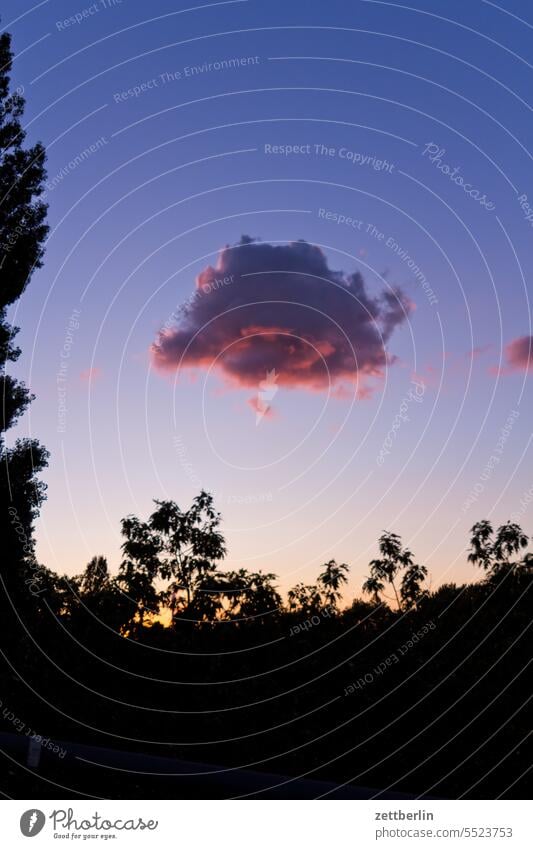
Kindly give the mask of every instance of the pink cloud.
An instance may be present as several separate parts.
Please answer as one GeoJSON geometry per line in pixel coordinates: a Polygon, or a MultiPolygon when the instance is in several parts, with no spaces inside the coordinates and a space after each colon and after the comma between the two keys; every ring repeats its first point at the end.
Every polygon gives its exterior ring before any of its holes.
{"type": "Polygon", "coordinates": [[[524,371],[533,369],[533,336],[524,336],[516,339],[511,342],[506,346],[505,351],[506,359],[508,368],[513,371],[521,370],[524,371]]]}
{"type": "Polygon", "coordinates": [[[183,305],[176,325],[162,329],[150,350],[154,367],[163,373],[185,370],[214,368],[237,387],[257,387],[268,372],[275,370],[279,387],[324,391],[338,388],[344,383],[357,384],[360,397],[368,393],[367,379],[383,377],[386,367],[397,360],[385,347],[393,333],[408,317],[415,307],[400,289],[384,289],[377,296],[369,295],[361,273],[348,274],[330,269],[325,255],[320,248],[303,241],[277,246],[243,237],[238,245],[224,248],[219,255],[216,267],[209,266],[197,276],[195,292],[183,305]]]}
{"type": "Polygon", "coordinates": [[[506,345],[504,350],[505,358],[505,367],[493,366],[489,368],[489,373],[495,376],[502,376],[507,375],[521,371],[529,371],[533,370],[533,336],[523,336],[515,339],[506,345]]]}
{"type": "Polygon", "coordinates": [[[482,356],[490,350],[493,346],[489,344],[481,346],[477,346],[473,348],[465,354],[465,358],[474,360],[482,356]]]}
{"type": "Polygon", "coordinates": [[[88,383],[92,383],[98,379],[102,376],[102,370],[98,367],[93,367],[84,370],[80,374],[80,381],[88,383]]]}
{"type": "Polygon", "coordinates": [[[441,381],[444,364],[440,364],[438,368],[430,363],[425,363],[418,372],[413,372],[411,376],[411,380],[420,384],[423,384],[425,388],[431,387],[432,388],[436,388],[440,385],[441,381]]]}

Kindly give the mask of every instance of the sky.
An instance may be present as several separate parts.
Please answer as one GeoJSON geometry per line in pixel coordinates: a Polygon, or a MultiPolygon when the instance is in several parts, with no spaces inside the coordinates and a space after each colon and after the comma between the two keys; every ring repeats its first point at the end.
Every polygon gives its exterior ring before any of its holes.
{"type": "Polygon", "coordinates": [[[399,533],[437,584],[479,577],[466,560],[468,530],[478,519],[517,520],[533,532],[531,321],[529,290],[532,269],[533,199],[530,105],[532,16],[526,2],[418,0],[417,6],[373,0],[331,0],[328,4],[250,0],[197,4],[100,0],[96,2],[5,0],[1,25],[14,35],[13,85],[25,94],[28,140],[46,144],[50,234],[44,264],[12,312],[23,353],[15,369],[37,397],[14,435],[34,435],[49,448],[48,496],[37,525],[38,559],[59,573],[78,574],[93,555],[104,553],[113,569],[120,563],[120,519],[130,513],[147,518],[157,497],[186,507],[202,486],[214,494],[229,546],[225,566],[275,572],[281,588],[312,580],[331,557],[352,566],[348,595],[358,594],[383,529],[399,533]]]}

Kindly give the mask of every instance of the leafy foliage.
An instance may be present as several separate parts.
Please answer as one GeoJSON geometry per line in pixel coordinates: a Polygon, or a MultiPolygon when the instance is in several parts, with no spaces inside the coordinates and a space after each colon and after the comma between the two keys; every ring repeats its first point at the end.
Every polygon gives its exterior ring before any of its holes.
{"type": "Polygon", "coordinates": [[[363,586],[363,592],[373,596],[374,600],[378,603],[387,586],[392,589],[398,610],[408,610],[420,603],[425,595],[422,585],[427,575],[427,568],[414,563],[412,552],[407,548],[402,547],[401,538],[396,534],[384,531],[379,540],[380,558],[372,560],[370,564],[370,575],[366,580],[363,586]],[[397,585],[397,579],[401,574],[401,579],[399,589],[397,585]]]}
{"type": "MultiPolygon", "coordinates": [[[[45,224],[47,208],[42,199],[45,175],[44,165],[45,153],[41,144],[24,147],[25,137],[21,124],[25,101],[19,93],[10,91],[10,73],[12,66],[11,40],[8,33],[0,35],[0,393],[1,399],[0,432],[0,533],[4,547],[2,575],[14,594],[20,586],[19,579],[33,563],[33,525],[44,497],[45,487],[36,476],[47,464],[48,452],[34,439],[19,439],[10,449],[5,446],[5,432],[13,426],[33,399],[25,385],[6,373],[7,365],[15,361],[20,353],[13,340],[18,330],[6,321],[7,307],[17,300],[28,284],[35,269],[40,267],[48,228],[45,224]]],[[[27,601],[27,593],[20,593],[20,603],[27,601]]]]}
{"type": "Polygon", "coordinates": [[[470,549],[468,556],[468,561],[480,566],[492,580],[505,575],[512,575],[530,568],[530,559],[512,561],[512,557],[528,546],[528,537],[518,524],[509,521],[499,527],[495,533],[491,521],[483,520],[474,525],[471,530],[470,549]]]}

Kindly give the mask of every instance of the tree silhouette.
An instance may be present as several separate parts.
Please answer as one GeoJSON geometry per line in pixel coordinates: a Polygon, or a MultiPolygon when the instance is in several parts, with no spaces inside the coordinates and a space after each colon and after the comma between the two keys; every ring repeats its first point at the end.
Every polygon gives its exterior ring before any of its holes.
{"type": "Polygon", "coordinates": [[[422,585],[427,575],[427,568],[422,565],[412,563],[406,570],[403,575],[400,587],[400,594],[402,602],[402,609],[408,610],[419,605],[422,600],[428,596],[428,590],[422,590],[422,585]]]}
{"type": "Polygon", "coordinates": [[[492,548],[493,542],[492,538],[493,530],[492,524],[487,520],[481,520],[474,525],[471,529],[470,552],[468,555],[468,561],[480,566],[486,571],[490,570],[492,563],[492,548]]]}
{"type": "Polygon", "coordinates": [[[338,609],[338,604],[341,597],[341,586],[347,583],[346,575],[350,569],[346,563],[337,564],[336,560],[332,559],[322,566],[323,571],[319,575],[315,585],[307,585],[301,582],[289,590],[287,594],[287,604],[289,612],[309,616],[315,615],[325,608],[330,612],[338,609]]]}
{"type": "Polygon", "coordinates": [[[392,589],[398,610],[406,610],[416,606],[425,594],[422,588],[422,584],[427,574],[427,568],[414,563],[412,552],[407,548],[402,547],[401,537],[391,532],[383,532],[379,540],[379,549],[382,557],[371,561],[370,566],[370,575],[363,585],[363,592],[372,595],[376,602],[381,601],[381,595],[387,586],[392,589]],[[404,569],[399,588],[396,584],[396,580],[404,569]]]}
{"type": "Polygon", "coordinates": [[[131,620],[137,620],[142,627],[146,613],[157,613],[159,608],[159,598],[154,582],[160,570],[160,563],[159,559],[163,544],[160,535],[153,531],[150,523],[143,522],[134,516],[128,516],[122,520],[122,534],[126,539],[122,546],[124,557],[120,565],[118,579],[119,586],[132,603],[131,620]]]}
{"type": "Polygon", "coordinates": [[[31,393],[7,372],[20,354],[7,313],[41,263],[47,230],[43,195],[44,149],[39,144],[26,148],[21,123],[25,100],[10,91],[11,49],[9,35],[0,35],[0,467],[0,531],[3,547],[0,574],[8,593],[1,593],[2,635],[0,698],[5,797],[24,799],[55,798],[58,786],[69,788],[74,797],[169,798],[218,798],[253,793],[248,772],[239,787],[240,764],[268,764],[288,778],[274,784],[266,774],[263,797],[307,773],[338,782],[344,790],[356,774],[370,787],[409,793],[410,798],[529,798],[530,752],[525,744],[531,732],[528,705],[533,554],[524,554],[529,539],[518,524],[508,521],[495,530],[487,519],[472,527],[468,560],[482,570],[483,580],[460,586],[447,584],[430,593],[424,586],[427,568],[418,565],[398,535],[383,532],[363,590],[373,598],[340,607],[349,566],[332,560],[322,566],[316,584],[299,583],[289,591],[284,609],[274,575],[240,569],[226,572],[217,569],[227,550],[211,495],[203,491],[184,512],[174,501],[159,501],[147,522],[130,515],[122,520],[123,558],[116,576],[102,555],[92,558],[81,575],[63,578],[36,561],[33,526],[46,491],[37,476],[47,463],[47,451],[34,440],[22,438],[7,448],[6,435],[32,402],[31,393]],[[39,770],[27,768],[27,742],[37,730],[44,739],[70,740],[65,761],[43,743],[39,770]],[[77,746],[110,746],[114,735],[125,759],[119,773],[108,763],[76,756],[77,746]],[[220,766],[215,769],[153,771],[147,758],[154,754],[220,766]],[[173,628],[148,619],[165,605],[173,611],[173,628]],[[336,610],[323,627],[299,620],[336,610]],[[390,591],[394,604],[383,601],[390,591]],[[298,627],[287,626],[297,616],[298,627]]]}
{"type": "Polygon", "coordinates": [[[274,585],[277,576],[271,573],[252,572],[242,569],[236,572],[227,573],[227,596],[229,604],[228,617],[242,620],[262,618],[267,614],[275,615],[281,606],[282,600],[274,585]]]}
{"type": "Polygon", "coordinates": [[[75,624],[83,621],[85,632],[89,626],[94,632],[98,623],[103,623],[119,633],[125,631],[134,614],[131,602],[132,595],[126,594],[118,579],[111,575],[106,558],[102,556],[97,556],[92,558],[81,575],[63,579],[68,591],[63,591],[63,610],[75,624]],[[83,616],[87,612],[93,616],[88,618],[83,616]]]}
{"type": "Polygon", "coordinates": [[[523,561],[512,562],[511,558],[528,545],[528,537],[518,524],[509,521],[499,527],[495,535],[491,522],[487,520],[480,520],[471,529],[470,550],[468,556],[468,561],[480,566],[488,574],[489,578],[494,578],[503,574],[512,574],[522,569],[530,569],[530,558],[526,557],[523,561]]]}
{"type": "Polygon", "coordinates": [[[323,606],[321,594],[319,588],[315,585],[307,585],[300,582],[288,591],[287,596],[288,608],[290,612],[297,613],[308,616],[311,616],[319,613],[323,606]]]}
{"type": "MultiPolygon", "coordinates": [[[[222,559],[226,552],[225,541],[219,530],[220,514],[215,510],[212,495],[202,490],[188,510],[182,511],[174,501],[155,501],[157,508],[145,523],[133,515],[122,520],[122,532],[126,539],[122,547],[124,558],[120,567],[119,582],[138,607],[138,615],[141,625],[146,611],[157,612],[161,601],[170,606],[173,617],[185,614],[194,615],[194,607],[201,603],[197,595],[206,595],[205,579],[217,569],[216,561],[222,559]],[[153,583],[157,578],[167,582],[166,587],[158,593],[153,583]]],[[[205,597],[202,604],[208,604],[205,597]]]]}
{"type": "Polygon", "coordinates": [[[19,329],[6,322],[7,307],[16,301],[29,283],[33,271],[41,266],[44,242],[48,229],[45,223],[47,207],[40,199],[43,192],[45,151],[41,144],[24,148],[25,134],[20,124],[24,109],[24,99],[19,93],[10,91],[10,73],[12,65],[11,39],[8,33],[0,35],[0,388],[1,398],[0,431],[0,530],[4,550],[2,571],[11,593],[19,593],[26,602],[29,593],[20,593],[23,582],[36,571],[34,552],[33,526],[45,493],[45,486],[35,475],[47,465],[47,451],[34,439],[18,439],[10,449],[5,446],[5,432],[15,424],[33,398],[24,385],[6,373],[7,365],[17,360],[21,352],[12,342],[19,329]]]}
{"type": "Polygon", "coordinates": [[[101,591],[105,588],[109,581],[109,573],[108,564],[106,558],[102,556],[96,556],[91,559],[81,577],[80,584],[81,591],[85,594],[89,595],[97,593],[101,591]]]}
{"type": "MultiPolygon", "coordinates": [[[[2,678],[2,730],[13,737],[13,713],[50,735],[82,744],[96,744],[95,727],[117,735],[133,749],[133,738],[144,741],[133,756],[143,758],[150,753],[155,714],[158,728],[157,752],[176,758],[176,737],[186,756],[199,763],[218,764],[222,771],[236,764],[269,758],[277,745],[283,752],[283,774],[292,777],[331,759],[331,740],[319,740],[332,727],[341,751],[357,747],[346,768],[332,766],[331,779],[342,783],[361,770],[368,772],[370,787],[383,788],[397,780],[401,791],[417,797],[431,784],[446,799],[479,792],[480,798],[525,793],[529,759],[522,742],[529,732],[528,717],[521,708],[527,696],[526,677],[533,574],[531,554],[521,559],[527,538],[521,529],[508,523],[495,532],[487,521],[475,526],[471,552],[476,562],[485,564],[484,580],[468,586],[444,585],[431,592],[423,588],[426,573],[397,535],[382,533],[379,559],[373,562],[364,588],[375,598],[341,603],[349,566],[332,560],[322,566],[315,584],[299,583],[289,591],[284,607],[273,574],[216,568],[226,550],[211,496],[202,492],[189,509],[180,510],[175,502],[158,500],[147,522],[132,516],[123,519],[124,559],[115,577],[103,556],[93,557],[81,575],[65,579],[62,593],[58,576],[41,566],[36,587],[45,589],[32,608],[32,626],[50,659],[61,662],[61,678],[36,652],[34,643],[16,643],[19,665],[38,694],[61,694],[61,716],[46,710],[8,671],[2,678]],[[319,748],[311,754],[303,746],[293,759],[288,751],[309,735],[319,748]],[[174,612],[171,627],[150,615],[166,605],[174,612]],[[354,714],[354,697],[366,715],[364,723],[345,724],[354,714]],[[438,723],[439,733],[419,739],[421,726],[438,723]],[[305,715],[305,736],[297,737],[295,718],[305,715]],[[479,743],[505,735],[497,751],[479,743]],[[414,744],[395,755],[399,738],[414,744]],[[467,721],[473,732],[454,740],[467,721]],[[466,773],[454,768],[462,761],[471,762],[466,773]],[[374,736],[372,748],[366,749],[369,732],[374,736]],[[503,755],[512,750],[513,763],[503,755]],[[384,770],[376,760],[389,762],[384,770]],[[422,779],[413,776],[423,767],[422,779]]],[[[130,780],[125,770],[119,792],[135,798],[156,795],[172,798],[187,793],[227,794],[228,786],[200,777],[195,785],[171,783],[175,777],[140,771],[130,780]]],[[[77,765],[64,761],[55,773],[48,763],[39,777],[24,770],[20,786],[27,790],[30,779],[70,780],[77,791],[91,793],[93,777],[84,778],[77,765]]],[[[118,791],[111,778],[98,774],[98,792],[111,796],[118,791]]]]}
{"type": "Polygon", "coordinates": [[[336,560],[332,559],[322,567],[325,570],[318,576],[317,583],[319,588],[327,605],[331,608],[338,609],[338,603],[341,597],[340,587],[348,582],[346,576],[349,571],[349,567],[346,563],[337,564],[336,560]]]}

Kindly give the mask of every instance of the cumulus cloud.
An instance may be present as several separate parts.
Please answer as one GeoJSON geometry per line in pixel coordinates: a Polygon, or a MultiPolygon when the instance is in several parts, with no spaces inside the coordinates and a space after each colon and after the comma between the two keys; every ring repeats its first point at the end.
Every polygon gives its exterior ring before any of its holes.
{"type": "Polygon", "coordinates": [[[533,370],[533,336],[523,336],[512,341],[505,347],[506,362],[509,371],[520,371],[533,370]]]}
{"type": "Polygon", "coordinates": [[[225,247],[220,253],[215,267],[208,266],[197,277],[195,290],[173,318],[163,327],[151,349],[152,362],[158,371],[167,372],[193,368],[214,368],[239,387],[256,387],[269,371],[276,370],[278,386],[316,390],[339,389],[345,383],[357,384],[360,395],[368,393],[367,378],[383,376],[385,368],[396,359],[385,347],[394,330],[406,320],[414,306],[400,289],[384,289],[376,296],[369,295],[361,273],[348,274],[330,269],[325,255],[320,248],[302,240],[278,246],[243,237],[238,245],[225,247]]]}

